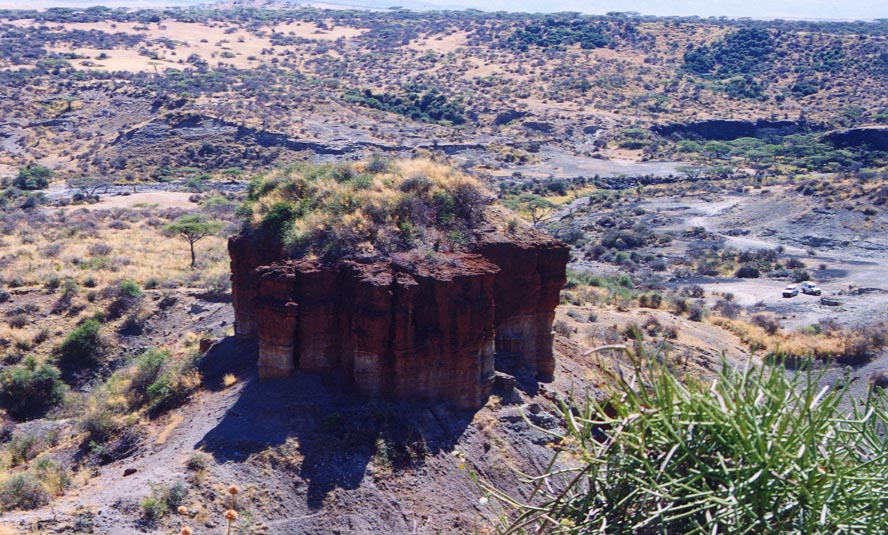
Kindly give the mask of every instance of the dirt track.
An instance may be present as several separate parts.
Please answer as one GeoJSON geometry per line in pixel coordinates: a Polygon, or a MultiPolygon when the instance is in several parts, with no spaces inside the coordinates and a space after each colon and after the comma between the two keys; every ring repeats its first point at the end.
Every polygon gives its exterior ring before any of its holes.
{"type": "MultiPolygon", "coordinates": [[[[825,306],[819,297],[801,294],[792,298],[782,298],[782,289],[792,281],[766,278],[750,279],[700,277],[681,280],[679,285],[698,284],[710,294],[732,293],[737,303],[755,310],[776,313],[785,329],[794,329],[829,320],[848,327],[864,326],[888,318],[888,219],[884,212],[871,220],[847,209],[823,210],[818,206],[819,201],[804,197],[784,188],[772,188],[768,193],[730,194],[705,199],[655,199],[644,204],[645,210],[669,213],[673,222],[658,231],[682,231],[698,226],[725,238],[725,245],[739,250],[784,247],[783,259],[794,258],[802,261],[823,291],[823,296],[838,302],[839,306],[825,306]]],[[[851,396],[860,400],[867,395],[868,381],[872,374],[888,370],[888,351],[884,351],[869,363],[855,369],[849,367],[851,396]]],[[[845,367],[837,367],[828,372],[826,380],[831,383],[842,382],[845,367]]],[[[674,255],[682,255],[690,242],[677,240],[669,252],[674,255]]]]}
{"type": "MultiPolygon", "coordinates": [[[[656,230],[677,233],[696,227],[701,227],[722,237],[726,247],[742,250],[783,247],[783,260],[792,258],[802,261],[823,291],[823,295],[837,300],[841,306],[824,306],[819,298],[801,294],[796,298],[784,299],[781,295],[782,289],[792,282],[784,279],[747,279],[703,277],[681,280],[681,284],[698,284],[711,293],[732,293],[737,303],[775,312],[783,318],[785,327],[794,328],[815,323],[821,319],[829,318],[848,326],[871,322],[883,315],[888,306],[888,235],[884,232],[888,225],[888,217],[882,215],[875,221],[866,221],[854,214],[832,213],[818,215],[815,209],[817,202],[782,188],[773,188],[766,193],[728,194],[708,199],[655,199],[642,204],[647,211],[668,214],[671,223],[656,230]],[[820,248],[805,244],[822,242],[820,248]]],[[[675,256],[682,255],[692,242],[678,238],[667,253],[675,256]]]]}

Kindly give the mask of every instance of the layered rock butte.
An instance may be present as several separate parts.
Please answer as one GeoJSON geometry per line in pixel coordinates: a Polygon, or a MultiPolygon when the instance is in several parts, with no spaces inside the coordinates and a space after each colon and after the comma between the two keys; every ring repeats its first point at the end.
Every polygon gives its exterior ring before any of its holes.
{"type": "Polygon", "coordinates": [[[311,259],[287,259],[278,244],[243,234],[229,240],[236,336],[259,339],[259,375],[264,379],[286,377],[298,370],[309,372],[340,372],[361,394],[398,400],[443,402],[458,408],[478,408],[484,404],[493,387],[495,367],[513,372],[526,371],[543,381],[551,380],[555,371],[552,326],[569,256],[569,247],[536,230],[526,229],[518,235],[484,232],[465,252],[429,255],[416,251],[392,255],[390,259],[367,261],[348,259],[325,263],[311,259]]]}

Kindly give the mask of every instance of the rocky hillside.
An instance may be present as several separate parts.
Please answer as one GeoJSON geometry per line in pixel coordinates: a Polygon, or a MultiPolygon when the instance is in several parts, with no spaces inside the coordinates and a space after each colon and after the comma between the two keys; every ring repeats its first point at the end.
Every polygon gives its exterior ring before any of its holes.
{"type": "MultiPolygon", "coordinates": [[[[482,172],[509,177],[519,165],[543,163],[554,155],[597,159],[689,159],[685,151],[649,127],[713,120],[763,120],[808,125],[824,131],[885,123],[888,100],[885,79],[888,57],[885,22],[857,23],[659,19],[626,15],[595,17],[521,14],[374,12],[297,8],[271,3],[266,10],[246,6],[160,10],[59,9],[44,12],[7,10],[0,13],[0,91],[4,92],[0,147],[0,174],[35,162],[72,175],[95,174],[133,180],[189,178],[239,169],[266,169],[285,162],[345,155],[364,157],[374,152],[438,151],[453,155],[482,172]]],[[[621,168],[597,168],[587,163],[580,174],[622,174],[621,168]]],[[[558,173],[564,162],[538,170],[539,176],[558,173]]]]}

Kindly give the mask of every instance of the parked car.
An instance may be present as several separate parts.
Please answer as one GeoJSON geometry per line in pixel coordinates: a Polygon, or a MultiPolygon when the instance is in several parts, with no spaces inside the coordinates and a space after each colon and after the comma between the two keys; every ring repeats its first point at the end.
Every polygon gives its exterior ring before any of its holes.
{"type": "Polygon", "coordinates": [[[822,292],[820,288],[814,283],[809,281],[801,282],[800,288],[802,293],[810,295],[820,296],[822,292]]]}
{"type": "Polygon", "coordinates": [[[783,290],[782,295],[785,298],[789,298],[797,296],[799,291],[797,286],[793,285],[789,285],[783,290]]]}

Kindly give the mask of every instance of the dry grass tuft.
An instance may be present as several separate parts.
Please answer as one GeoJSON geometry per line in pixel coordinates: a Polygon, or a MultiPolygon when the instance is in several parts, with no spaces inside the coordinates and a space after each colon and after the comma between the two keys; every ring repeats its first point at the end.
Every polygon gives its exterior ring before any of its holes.
{"type": "Polygon", "coordinates": [[[203,264],[197,277],[191,273],[187,248],[178,238],[165,236],[159,231],[160,223],[169,221],[162,209],[121,209],[113,211],[90,211],[78,209],[71,211],[61,210],[47,214],[44,220],[36,222],[43,231],[33,232],[28,221],[17,222],[14,231],[3,237],[4,249],[11,253],[2,278],[16,287],[31,288],[44,286],[54,281],[70,279],[82,288],[106,286],[119,279],[130,279],[143,286],[162,284],[191,286],[228,271],[225,239],[217,236],[209,237],[198,245],[203,264]],[[59,251],[51,256],[46,255],[57,244],[59,251]]]}
{"type": "Polygon", "coordinates": [[[293,165],[254,180],[249,191],[252,214],[250,222],[253,229],[283,241],[293,255],[381,255],[431,244],[436,248],[445,243],[452,248],[471,239],[470,233],[481,223],[492,197],[476,179],[447,166],[423,159],[390,162],[377,159],[361,164],[340,163],[316,166],[293,165]]]}
{"type": "Polygon", "coordinates": [[[853,329],[833,329],[823,330],[815,328],[788,332],[770,328],[767,320],[760,320],[754,323],[743,319],[730,319],[713,316],[710,322],[735,334],[748,346],[753,350],[781,358],[797,358],[812,357],[820,359],[835,359],[846,362],[859,362],[869,360],[878,351],[888,345],[888,322],[880,322],[864,327],[853,329]]]}

